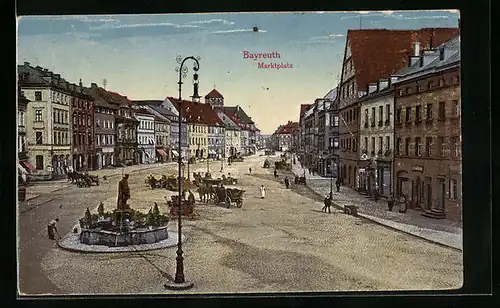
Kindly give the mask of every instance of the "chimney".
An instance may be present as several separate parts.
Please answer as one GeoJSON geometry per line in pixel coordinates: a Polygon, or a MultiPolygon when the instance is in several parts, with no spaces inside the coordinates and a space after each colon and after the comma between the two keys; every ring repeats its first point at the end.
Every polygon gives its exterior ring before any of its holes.
{"type": "Polygon", "coordinates": [[[80,77],[79,84],[79,89],[80,93],[82,93],[83,87],[82,83],[82,79],[80,77]]]}
{"type": "Polygon", "coordinates": [[[237,111],[241,110],[240,109],[239,105],[236,106],[237,111]]]}
{"type": "Polygon", "coordinates": [[[368,84],[368,94],[371,94],[377,90],[377,84],[375,83],[370,83],[372,84],[368,84]]]}
{"type": "Polygon", "coordinates": [[[380,81],[379,79],[378,86],[378,90],[380,91],[388,87],[389,85],[389,79],[381,79],[380,81]]]}
{"type": "Polygon", "coordinates": [[[414,50],[414,52],[413,56],[419,56],[420,54],[420,42],[416,41],[414,44],[413,48],[414,50]]]}

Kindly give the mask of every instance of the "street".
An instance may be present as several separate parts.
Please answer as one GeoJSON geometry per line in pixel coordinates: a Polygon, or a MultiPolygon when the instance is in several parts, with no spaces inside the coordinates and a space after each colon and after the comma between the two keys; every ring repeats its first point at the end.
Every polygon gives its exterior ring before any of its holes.
{"type": "MultiPolygon", "coordinates": [[[[108,211],[115,207],[119,176],[110,177],[99,186],[78,189],[75,184],[30,200],[31,205],[19,213],[19,289],[21,294],[31,295],[48,294],[143,294],[270,292],[295,292],[326,291],[455,289],[461,287],[463,278],[462,253],[382,226],[360,217],[349,216],[332,207],[332,214],[322,213],[321,197],[304,187],[293,187],[287,190],[282,182],[275,181],[272,175],[273,169],[262,168],[265,157],[257,154],[228,166],[224,162],[224,174],[238,178],[237,187],[245,190],[242,208],[227,208],[210,203],[206,204],[197,201],[195,208],[198,218],[183,220],[183,234],[188,238],[183,246],[184,256],[184,271],[186,279],[194,282],[194,288],[186,291],[165,290],[163,284],[175,275],[176,247],[144,252],[105,254],[82,254],[63,250],[47,237],[46,225],[52,218],[59,217],[59,232],[63,238],[83,215],[87,207],[94,212],[101,201],[108,211]],[[266,188],[266,198],[261,200],[259,188],[262,183],[266,188]],[[253,174],[248,174],[250,166],[253,174]]],[[[147,175],[177,174],[176,166],[171,164],[132,172],[129,179],[131,193],[130,206],[145,212],[157,202],[161,212],[169,211],[164,199],[177,193],[159,189],[152,190],[143,183],[147,175]]],[[[210,162],[210,171],[215,178],[220,177],[221,161],[210,162]]],[[[191,172],[207,172],[207,163],[191,165],[191,172]]],[[[178,220],[170,219],[169,229],[176,232],[178,220]]]]}

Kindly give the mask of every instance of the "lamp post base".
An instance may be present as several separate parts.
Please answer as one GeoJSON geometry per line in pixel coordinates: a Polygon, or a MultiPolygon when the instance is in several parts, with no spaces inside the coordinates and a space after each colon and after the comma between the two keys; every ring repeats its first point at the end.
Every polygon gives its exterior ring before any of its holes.
{"type": "Polygon", "coordinates": [[[186,290],[192,288],[194,285],[194,283],[189,281],[186,281],[181,283],[177,283],[173,281],[168,281],[168,282],[164,284],[165,289],[174,290],[186,290]]]}

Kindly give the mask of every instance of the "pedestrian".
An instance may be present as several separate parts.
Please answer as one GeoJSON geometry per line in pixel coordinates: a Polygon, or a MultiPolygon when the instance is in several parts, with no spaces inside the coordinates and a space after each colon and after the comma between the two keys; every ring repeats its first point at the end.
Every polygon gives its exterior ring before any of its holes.
{"type": "Polygon", "coordinates": [[[278,177],[277,172],[276,168],[275,170],[274,168],[274,177],[277,178],[278,177]]]}
{"type": "Polygon", "coordinates": [[[394,200],[392,191],[389,195],[387,202],[388,204],[389,211],[392,211],[392,209],[394,205],[395,200],[394,200]]]}
{"type": "Polygon", "coordinates": [[[374,192],[374,198],[375,202],[378,202],[379,198],[379,193],[377,189],[375,189],[374,192]]]}
{"type": "Polygon", "coordinates": [[[298,184],[298,177],[299,176],[295,175],[294,182],[296,184],[298,184]]]}
{"type": "Polygon", "coordinates": [[[341,192],[340,191],[341,182],[340,179],[337,179],[336,184],[336,185],[337,192],[341,192]]]}
{"type": "Polygon", "coordinates": [[[249,166],[249,174],[251,174],[252,170],[251,166],[250,168],[249,166]]]}
{"type": "Polygon", "coordinates": [[[284,184],[285,182],[286,188],[287,189],[288,189],[290,184],[288,178],[289,177],[285,177],[284,184]]]}
{"type": "Polygon", "coordinates": [[[261,199],[264,199],[265,198],[266,190],[263,184],[262,184],[260,188],[261,195],[261,199]]]}
{"type": "Polygon", "coordinates": [[[48,235],[49,239],[54,240],[56,240],[55,239],[54,235],[57,234],[61,239],[61,237],[58,232],[57,225],[58,221],[59,223],[59,218],[56,218],[52,220],[48,223],[48,235]]]}
{"type": "Polygon", "coordinates": [[[328,209],[328,213],[331,213],[331,208],[330,210],[331,204],[331,198],[330,200],[329,196],[325,196],[324,203],[324,205],[322,209],[323,210],[321,211],[326,213],[327,208],[328,209]]]}

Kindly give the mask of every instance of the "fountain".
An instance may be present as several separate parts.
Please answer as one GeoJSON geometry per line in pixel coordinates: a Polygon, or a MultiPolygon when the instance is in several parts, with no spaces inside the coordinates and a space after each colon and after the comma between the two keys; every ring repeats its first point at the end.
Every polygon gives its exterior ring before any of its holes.
{"type": "Polygon", "coordinates": [[[177,233],[171,232],[174,236],[170,237],[167,229],[167,225],[169,221],[169,216],[160,213],[157,203],[146,213],[132,209],[127,202],[130,197],[130,190],[128,186],[128,174],[119,182],[117,206],[112,212],[105,212],[103,203],[99,204],[96,215],[91,213],[88,207],[83,218],[79,219],[80,235],[73,235],[63,239],[59,243],[60,247],[72,250],[91,252],[105,252],[139,250],[146,250],[173,246],[177,240],[177,233]]]}

